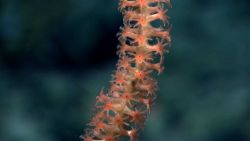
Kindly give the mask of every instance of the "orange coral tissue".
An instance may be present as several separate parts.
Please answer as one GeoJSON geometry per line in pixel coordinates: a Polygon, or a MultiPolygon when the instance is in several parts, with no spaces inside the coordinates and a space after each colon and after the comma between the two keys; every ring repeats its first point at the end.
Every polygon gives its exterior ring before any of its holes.
{"type": "Polygon", "coordinates": [[[116,72],[112,75],[112,79],[110,82],[110,87],[107,91],[101,90],[96,103],[97,111],[91,121],[88,128],[83,136],[83,140],[88,141],[118,141],[127,136],[132,141],[137,141],[138,132],[143,126],[146,118],[150,112],[151,106],[156,96],[157,83],[153,76],[153,72],[161,73],[163,69],[163,56],[170,44],[170,34],[169,36],[170,26],[168,22],[169,17],[166,16],[167,8],[170,4],[169,0],[120,0],[119,9],[123,15],[124,26],[121,28],[121,32],[118,34],[120,43],[117,53],[119,57],[117,65],[116,72]]]}

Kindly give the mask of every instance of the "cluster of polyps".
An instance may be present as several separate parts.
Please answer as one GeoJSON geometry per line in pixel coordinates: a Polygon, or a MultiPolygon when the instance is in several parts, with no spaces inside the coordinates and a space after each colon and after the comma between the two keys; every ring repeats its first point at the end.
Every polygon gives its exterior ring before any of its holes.
{"type": "Polygon", "coordinates": [[[166,15],[166,6],[170,5],[169,0],[120,0],[119,8],[123,15],[124,26],[119,34],[119,39],[120,43],[118,52],[119,58],[116,71],[113,75],[109,90],[106,93],[102,88],[96,102],[97,111],[89,125],[90,127],[82,138],[86,141],[116,141],[127,136],[132,141],[136,141],[137,139],[138,130],[142,128],[147,115],[149,114],[152,103],[156,97],[155,92],[157,88],[157,82],[153,79],[152,74],[153,71],[160,73],[163,69],[163,55],[167,48],[170,42],[168,18],[166,15]]]}

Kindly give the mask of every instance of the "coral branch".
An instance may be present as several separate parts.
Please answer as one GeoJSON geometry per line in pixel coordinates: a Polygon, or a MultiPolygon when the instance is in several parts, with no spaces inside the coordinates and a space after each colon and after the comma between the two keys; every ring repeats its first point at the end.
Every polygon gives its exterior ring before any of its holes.
{"type": "Polygon", "coordinates": [[[161,73],[163,69],[163,56],[170,44],[170,37],[169,33],[170,27],[168,23],[168,17],[165,15],[167,11],[166,7],[171,6],[169,0],[120,0],[119,9],[123,15],[124,26],[119,34],[118,33],[120,44],[117,53],[119,57],[116,72],[112,75],[112,79],[110,83],[110,87],[107,92],[102,89],[97,97],[96,106],[97,112],[90,122],[89,127],[82,139],[88,141],[118,141],[121,137],[126,136],[130,138],[130,141],[137,141],[138,132],[143,126],[146,118],[150,112],[151,106],[156,96],[157,83],[152,76],[154,71],[161,73]]]}

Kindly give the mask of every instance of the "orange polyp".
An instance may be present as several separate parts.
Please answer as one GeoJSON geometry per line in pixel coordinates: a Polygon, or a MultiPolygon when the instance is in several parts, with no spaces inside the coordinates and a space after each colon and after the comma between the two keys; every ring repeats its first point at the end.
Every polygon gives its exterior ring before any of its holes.
{"type": "Polygon", "coordinates": [[[144,17],[141,17],[138,22],[139,22],[139,24],[143,27],[147,26],[147,22],[144,17]]]}
{"type": "Polygon", "coordinates": [[[128,93],[124,93],[122,96],[123,99],[127,101],[132,99],[132,96],[128,93]]]}
{"type": "Polygon", "coordinates": [[[114,121],[116,125],[120,125],[124,124],[123,118],[119,115],[117,115],[114,117],[114,121]]]}
{"type": "Polygon", "coordinates": [[[137,64],[145,62],[144,61],[144,57],[142,55],[138,54],[139,55],[135,55],[135,61],[137,64]]]}
{"type": "Polygon", "coordinates": [[[103,110],[106,111],[112,110],[113,108],[113,104],[111,102],[107,102],[104,106],[103,110]]]}
{"type": "Polygon", "coordinates": [[[144,78],[145,74],[143,71],[139,71],[139,70],[135,72],[137,74],[135,74],[137,79],[142,80],[144,78]]]}
{"type": "Polygon", "coordinates": [[[131,121],[136,123],[137,124],[142,124],[143,122],[143,118],[142,113],[136,110],[137,111],[132,111],[130,115],[132,118],[132,120],[131,121]]]}
{"type": "Polygon", "coordinates": [[[103,130],[108,126],[106,124],[101,121],[99,122],[95,125],[95,126],[94,130],[98,133],[102,130],[103,130]]]}
{"type": "Polygon", "coordinates": [[[139,0],[140,7],[142,8],[147,7],[147,1],[145,0],[139,0]]]}

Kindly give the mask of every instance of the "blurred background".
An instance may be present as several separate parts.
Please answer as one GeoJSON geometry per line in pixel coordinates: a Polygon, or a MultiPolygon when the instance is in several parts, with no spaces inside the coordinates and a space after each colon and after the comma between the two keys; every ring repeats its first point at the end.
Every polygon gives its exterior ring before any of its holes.
{"type": "MultiPolygon", "coordinates": [[[[117,60],[116,49],[118,42],[116,35],[122,23],[122,15],[117,11],[118,0],[5,0],[1,0],[0,9],[0,141],[78,141],[92,114],[96,96],[102,87],[107,87],[117,60]]],[[[158,98],[148,119],[144,130],[140,135],[140,141],[250,141],[250,0],[217,0],[213,1],[195,0],[172,0],[173,8],[168,11],[173,25],[172,34],[172,45],[169,53],[165,58],[166,71],[158,77],[159,85],[158,98]]]]}

